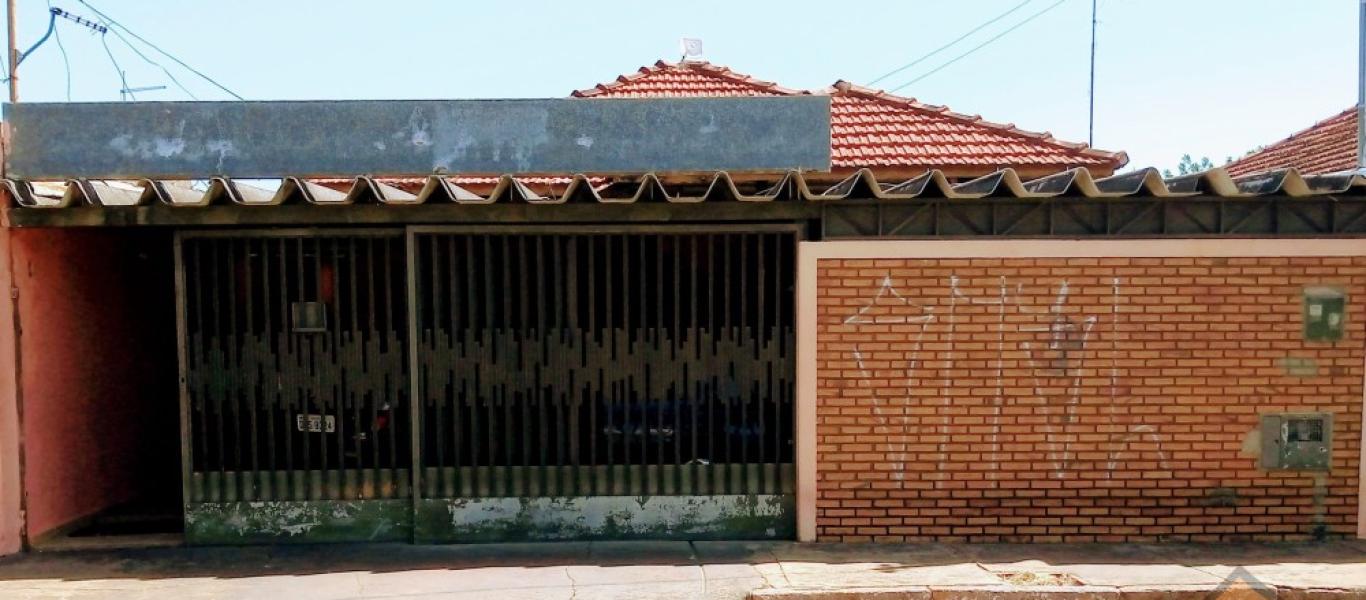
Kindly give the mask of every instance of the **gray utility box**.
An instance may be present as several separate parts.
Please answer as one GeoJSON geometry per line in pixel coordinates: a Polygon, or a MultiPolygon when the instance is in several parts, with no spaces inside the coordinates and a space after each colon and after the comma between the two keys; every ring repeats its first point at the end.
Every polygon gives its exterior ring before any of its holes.
{"type": "Polygon", "coordinates": [[[1267,469],[1318,471],[1330,470],[1331,463],[1332,429],[1332,413],[1281,413],[1261,415],[1261,467],[1267,469]]]}

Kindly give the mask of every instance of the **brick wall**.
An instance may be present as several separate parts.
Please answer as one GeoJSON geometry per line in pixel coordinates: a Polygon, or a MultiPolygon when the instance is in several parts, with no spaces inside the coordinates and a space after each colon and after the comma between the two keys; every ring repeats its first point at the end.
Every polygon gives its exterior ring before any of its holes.
{"type": "Polygon", "coordinates": [[[1356,530],[1366,309],[1366,258],[1313,258],[820,259],[816,265],[817,535],[822,541],[1126,541],[1264,539],[1353,536],[1356,530]],[[1259,466],[1259,413],[1334,412],[1332,470],[1325,473],[1262,470],[1259,466]],[[1303,286],[1342,285],[1347,292],[1347,336],[1337,343],[1309,343],[1302,339],[1303,286]]]}

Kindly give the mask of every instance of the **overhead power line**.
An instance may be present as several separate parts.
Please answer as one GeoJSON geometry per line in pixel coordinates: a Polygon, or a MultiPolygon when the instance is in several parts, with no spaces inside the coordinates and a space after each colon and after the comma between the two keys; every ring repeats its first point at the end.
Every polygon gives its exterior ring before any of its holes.
{"type": "Polygon", "coordinates": [[[879,82],[904,71],[922,62],[955,45],[983,29],[1001,20],[1032,2],[1034,0],[1025,0],[1008,10],[982,23],[946,44],[912,61],[868,82],[869,88],[879,82]]]}
{"type": "MultiPolygon", "coordinates": [[[[60,52],[63,62],[65,72],[66,90],[66,101],[71,102],[72,79],[69,58],[63,44],[59,30],[54,30],[54,38],[60,52]]],[[[48,5],[50,12],[52,9],[51,0],[49,0],[48,5]]]]}
{"type": "Polygon", "coordinates": [[[244,100],[244,98],[207,75],[192,67],[180,59],[147,40],[112,18],[84,0],[76,0],[114,27],[122,30],[130,36],[142,43],[194,74],[215,86],[238,100],[244,100]]]}
{"type": "MultiPolygon", "coordinates": [[[[55,39],[62,57],[66,80],[66,100],[71,101],[72,77],[69,57],[65,49],[61,36],[60,29],[56,27],[58,17],[87,28],[99,34],[101,44],[121,80],[120,94],[126,96],[131,96],[136,92],[162,89],[166,86],[156,86],[131,88],[127,85],[126,72],[122,69],[107,42],[106,34],[112,31],[120,41],[145,62],[160,69],[179,89],[193,99],[198,99],[195,95],[182,85],[172,72],[160,63],[150,58],[118,30],[122,26],[118,25],[92,6],[81,2],[101,16],[101,22],[96,22],[53,6],[48,0],[49,24],[46,33],[26,51],[17,54],[20,62],[30,55],[49,39],[55,39]]],[[[9,68],[0,61],[0,65],[7,73],[9,68]]],[[[4,77],[0,82],[8,81],[9,77],[4,77]]],[[[129,34],[136,36],[130,30],[129,34]]]]}
{"type": "Polygon", "coordinates": [[[1045,8],[1033,14],[1016,24],[980,44],[922,75],[889,91],[896,92],[922,80],[940,71],[1009,34],[1037,18],[1049,12],[1067,0],[1058,0],[1045,8]]]}
{"type": "Polygon", "coordinates": [[[111,30],[119,39],[139,57],[147,63],[160,69],[170,80],[173,84],[193,100],[198,100],[197,96],[184,87],[172,73],[164,66],[148,57],[126,38],[116,28],[111,30]]]}
{"type": "MultiPolygon", "coordinates": [[[[117,75],[119,76],[121,83],[121,95],[128,87],[126,79],[126,74],[115,58],[112,52],[107,44],[107,40],[105,36],[101,34],[100,39],[101,43],[106,53],[114,67],[117,75]]],[[[135,95],[133,100],[136,100],[135,95]]]]}

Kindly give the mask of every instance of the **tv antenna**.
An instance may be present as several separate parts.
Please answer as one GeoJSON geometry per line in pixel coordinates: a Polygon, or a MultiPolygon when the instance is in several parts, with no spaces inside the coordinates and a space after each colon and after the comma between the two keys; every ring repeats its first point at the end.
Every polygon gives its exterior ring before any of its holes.
{"type": "Polygon", "coordinates": [[[15,30],[14,10],[11,2],[9,9],[10,40],[9,45],[10,71],[5,79],[9,82],[11,103],[18,101],[17,84],[17,70],[20,63],[35,51],[51,37],[55,30],[57,18],[61,18],[87,28],[97,33],[104,34],[109,30],[106,26],[57,7],[50,7],[48,28],[42,37],[25,51],[19,52],[15,46],[14,34],[15,30]]]}
{"type": "Polygon", "coordinates": [[[28,49],[18,55],[15,66],[35,51],[53,35],[57,18],[62,18],[101,34],[107,33],[107,26],[97,23],[70,12],[57,7],[51,7],[49,11],[50,17],[48,28],[44,35],[28,49]]]}
{"type": "Polygon", "coordinates": [[[136,93],[163,90],[168,86],[162,85],[157,85],[156,86],[126,87],[120,88],[121,100],[125,100],[136,93]]]}

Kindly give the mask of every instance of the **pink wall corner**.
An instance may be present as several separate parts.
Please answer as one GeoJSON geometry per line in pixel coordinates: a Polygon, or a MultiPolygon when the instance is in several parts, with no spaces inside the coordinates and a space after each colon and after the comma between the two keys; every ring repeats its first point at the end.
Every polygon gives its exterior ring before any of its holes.
{"type": "Polygon", "coordinates": [[[9,291],[12,285],[10,266],[12,262],[10,229],[4,226],[0,231],[0,556],[20,551],[23,545],[23,525],[20,452],[21,448],[20,418],[16,380],[16,359],[14,308],[9,291]]]}
{"type": "MultiPolygon", "coordinates": [[[[178,449],[179,430],[148,431],[163,408],[174,418],[175,398],[159,392],[155,381],[163,377],[174,387],[175,371],[163,372],[148,358],[167,349],[143,344],[152,329],[147,318],[170,318],[155,302],[143,302],[149,286],[156,288],[142,264],[148,254],[138,249],[139,239],[101,230],[14,230],[13,235],[14,275],[18,289],[19,340],[24,464],[23,478],[29,539],[127,500],[156,483],[148,479],[162,474],[152,467],[163,460],[151,452],[165,452],[167,439],[178,449]]],[[[171,296],[169,273],[156,272],[167,277],[165,295],[171,296]]]]}
{"type": "Polygon", "coordinates": [[[798,541],[805,542],[817,541],[817,408],[817,341],[816,336],[817,312],[817,262],[812,256],[819,247],[819,242],[803,242],[798,245],[796,291],[796,332],[797,354],[796,429],[797,507],[796,505],[798,541]]]}

